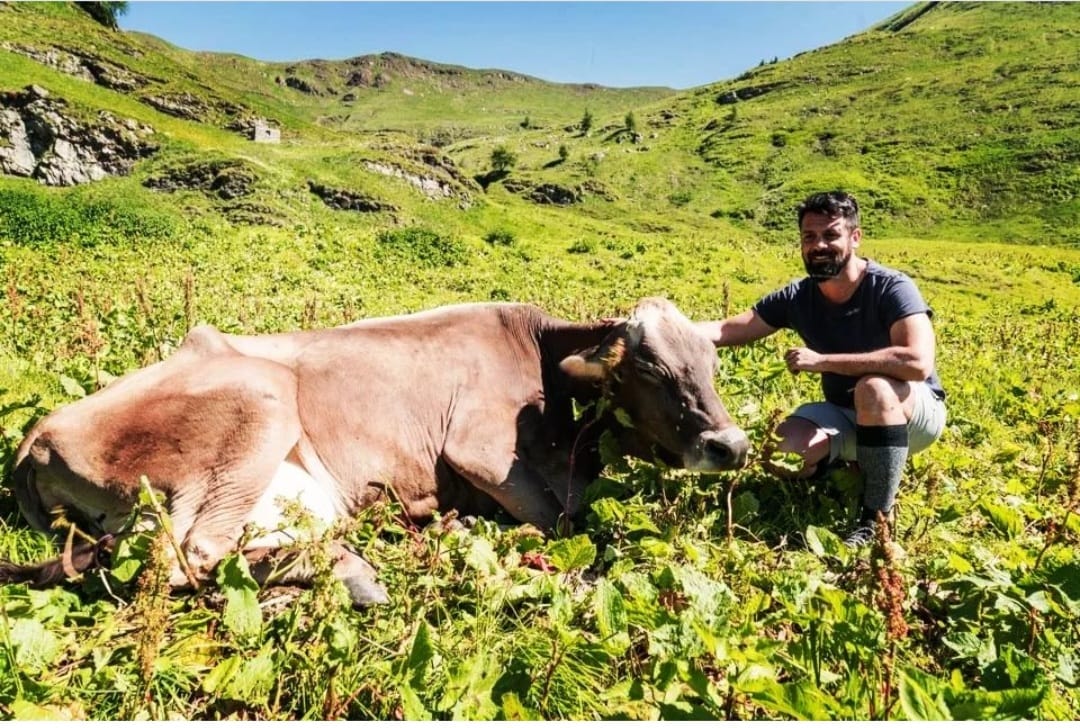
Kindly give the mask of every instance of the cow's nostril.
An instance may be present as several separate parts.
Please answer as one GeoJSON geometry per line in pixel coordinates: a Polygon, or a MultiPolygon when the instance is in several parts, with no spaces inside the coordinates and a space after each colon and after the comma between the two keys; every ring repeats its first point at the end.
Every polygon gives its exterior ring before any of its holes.
{"type": "Polygon", "coordinates": [[[725,443],[715,440],[708,440],[705,445],[706,455],[718,464],[728,464],[734,460],[734,455],[730,447],[725,443]]]}

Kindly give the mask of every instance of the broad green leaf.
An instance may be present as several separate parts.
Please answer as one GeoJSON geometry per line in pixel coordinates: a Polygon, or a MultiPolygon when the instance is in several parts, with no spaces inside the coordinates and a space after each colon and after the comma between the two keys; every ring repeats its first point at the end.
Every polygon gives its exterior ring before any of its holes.
{"type": "Polygon", "coordinates": [[[223,613],[223,623],[231,633],[241,639],[258,637],[262,629],[262,614],[258,599],[258,585],[251,576],[247,562],[242,554],[232,554],[220,563],[217,573],[217,582],[227,600],[223,613]]]}
{"type": "Polygon", "coordinates": [[[212,668],[203,680],[202,690],[209,695],[214,696],[219,695],[219,690],[226,688],[231,682],[233,677],[240,667],[241,659],[239,655],[234,654],[224,659],[212,668]]]}
{"type": "Polygon", "coordinates": [[[77,720],[86,720],[86,714],[82,705],[76,702],[66,706],[62,706],[54,704],[35,704],[20,698],[14,701],[9,707],[12,719],[16,721],[60,721],[71,722],[77,720]]]}
{"type": "Polygon", "coordinates": [[[593,605],[596,616],[598,632],[604,647],[609,654],[620,654],[630,647],[630,640],[627,631],[628,623],[626,606],[622,596],[617,587],[608,579],[601,579],[596,585],[593,595],[593,605]]]}
{"type": "Polygon", "coordinates": [[[275,647],[270,643],[266,643],[255,657],[246,659],[239,654],[234,654],[218,663],[203,680],[203,690],[208,694],[227,699],[237,700],[250,705],[264,705],[274,682],[275,672],[271,653],[275,647]]]}
{"type": "Polygon", "coordinates": [[[327,658],[332,661],[343,662],[353,657],[358,638],[355,630],[343,613],[338,612],[326,623],[323,629],[323,635],[328,647],[327,658]]]}
{"type": "Polygon", "coordinates": [[[1070,653],[1064,652],[1058,655],[1058,663],[1054,675],[1059,680],[1066,685],[1074,688],[1078,686],[1076,663],[1076,658],[1070,653]]]}
{"type": "Polygon", "coordinates": [[[626,520],[626,529],[628,533],[646,532],[660,535],[661,531],[654,523],[649,514],[639,508],[630,511],[627,515],[626,520]]]}
{"type": "Polygon", "coordinates": [[[625,506],[614,498],[606,497],[593,502],[590,507],[598,520],[599,524],[603,526],[610,526],[621,522],[625,516],[626,510],[625,506]]]}
{"type": "Polygon", "coordinates": [[[15,657],[19,664],[25,667],[41,668],[50,664],[62,648],[62,644],[58,638],[37,621],[33,619],[16,619],[10,624],[9,640],[15,651],[15,657]]]}
{"type": "Polygon", "coordinates": [[[59,382],[64,392],[70,396],[83,398],[86,397],[86,392],[82,385],[70,376],[64,375],[59,376],[59,382]]]}
{"type": "Polygon", "coordinates": [[[595,561],[598,551],[586,534],[581,534],[569,539],[562,539],[549,546],[547,553],[553,566],[559,570],[564,572],[580,568],[587,568],[595,561]]]}
{"type": "Polygon", "coordinates": [[[493,688],[503,671],[494,656],[485,651],[472,656],[457,664],[452,672],[444,694],[438,705],[438,710],[451,710],[451,719],[456,721],[463,720],[487,720],[495,718],[498,713],[498,707],[493,701],[491,694],[493,688]]]}
{"type": "Polygon", "coordinates": [[[984,498],[978,504],[979,509],[990,521],[999,532],[1008,537],[1015,537],[1023,533],[1024,525],[1022,517],[1013,509],[1007,506],[996,503],[984,498]]]}
{"type": "Polygon", "coordinates": [[[1051,611],[1051,605],[1047,594],[1044,590],[1039,590],[1027,595],[1026,600],[1027,604],[1040,613],[1045,613],[1051,611]]]}
{"type": "Polygon", "coordinates": [[[972,690],[963,693],[950,705],[952,717],[958,720],[992,720],[1031,719],[1036,717],[1035,711],[1046,696],[1048,688],[1045,684],[1037,687],[1009,689],[996,691],[972,690]]]}
{"type": "Polygon", "coordinates": [[[837,535],[825,528],[811,525],[807,527],[805,535],[807,546],[817,557],[839,557],[844,550],[842,542],[837,535]]]}
{"type": "Polygon", "coordinates": [[[955,652],[958,657],[963,658],[972,658],[979,654],[983,648],[984,643],[977,635],[970,632],[962,631],[955,631],[942,637],[943,643],[955,652]]]}
{"type": "Polygon", "coordinates": [[[925,721],[940,721],[954,719],[942,696],[943,688],[936,678],[915,668],[906,668],[902,673],[899,689],[900,693],[900,705],[904,715],[908,720],[925,721]]]}
{"type": "Polygon", "coordinates": [[[140,532],[121,538],[112,556],[112,565],[110,571],[113,577],[123,583],[128,583],[137,575],[148,557],[149,547],[153,534],[148,532],[140,532]]]}
{"type": "Polygon", "coordinates": [[[244,660],[227,687],[226,692],[227,696],[244,702],[250,705],[265,705],[274,683],[275,674],[274,665],[271,653],[274,648],[271,643],[267,643],[254,658],[244,660]]]}
{"type": "Polygon", "coordinates": [[[737,494],[732,500],[732,517],[735,522],[741,522],[756,515],[760,509],[760,501],[752,492],[744,491],[737,494]]]}
{"type": "Polygon", "coordinates": [[[487,575],[495,575],[499,570],[499,564],[498,557],[491,543],[485,539],[476,537],[472,539],[465,557],[465,563],[479,573],[487,575]]]}
{"type": "Polygon", "coordinates": [[[502,713],[501,719],[511,721],[539,721],[540,716],[523,705],[517,693],[509,692],[502,695],[502,713]]]}
{"type": "Polygon", "coordinates": [[[432,720],[432,715],[423,704],[413,687],[406,683],[398,683],[398,689],[400,693],[403,716],[404,720],[409,721],[428,721],[432,720]]]}
{"type": "Polygon", "coordinates": [[[800,720],[831,720],[837,717],[840,710],[834,699],[819,689],[808,679],[781,684],[777,683],[759,684],[758,689],[749,691],[750,698],[760,706],[786,716],[800,720]]]}
{"type": "Polygon", "coordinates": [[[435,648],[431,638],[430,629],[426,621],[421,621],[413,641],[406,664],[406,668],[409,674],[409,684],[418,689],[422,688],[426,672],[436,654],[435,648]]]}
{"type": "Polygon", "coordinates": [[[972,573],[974,569],[973,565],[966,559],[954,552],[949,552],[947,559],[949,568],[959,574],[963,575],[972,573]]]}
{"type": "Polygon", "coordinates": [[[675,550],[670,543],[662,539],[650,536],[640,538],[639,547],[643,553],[656,559],[669,559],[675,555],[675,550]]]}

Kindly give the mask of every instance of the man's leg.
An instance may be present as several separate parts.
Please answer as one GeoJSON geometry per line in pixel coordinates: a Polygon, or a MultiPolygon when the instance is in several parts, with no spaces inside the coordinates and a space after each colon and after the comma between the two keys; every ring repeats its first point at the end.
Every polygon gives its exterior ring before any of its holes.
{"type": "Polygon", "coordinates": [[[852,461],[856,460],[855,447],[855,412],[826,402],[815,402],[801,405],[775,429],[775,440],[764,447],[764,469],[775,476],[788,479],[808,478],[820,474],[827,465],[839,461],[852,461]],[[775,453],[799,455],[802,463],[794,467],[776,463],[775,453]]]}
{"type": "Polygon", "coordinates": [[[880,376],[866,376],[859,380],[855,388],[856,432],[857,461],[864,478],[864,489],[861,512],[855,528],[845,541],[848,546],[859,547],[871,541],[876,531],[876,516],[879,511],[887,516],[893,507],[909,452],[908,424],[914,411],[916,390],[909,383],[880,376]]]}
{"type": "Polygon", "coordinates": [[[794,414],[782,422],[775,430],[775,441],[769,441],[764,450],[763,467],[768,472],[777,477],[788,479],[799,479],[813,476],[830,458],[830,436],[816,423],[794,414]],[[777,453],[798,455],[801,459],[801,465],[784,466],[774,460],[777,453]]]}

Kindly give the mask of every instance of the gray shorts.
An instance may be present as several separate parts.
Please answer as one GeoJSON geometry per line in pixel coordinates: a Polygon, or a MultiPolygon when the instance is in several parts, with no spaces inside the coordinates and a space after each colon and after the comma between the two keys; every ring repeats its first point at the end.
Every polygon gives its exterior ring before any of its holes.
{"type": "MultiPolygon", "coordinates": [[[[815,402],[802,405],[795,410],[791,416],[808,420],[814,423],[829,436],[830,448],[829,461],[841,460],[853,462],[857,460],[856,449],[856,414],[854,409],[845,408],[826,402],[815,402]]],[[[937,397],[925,382],[911,383],[915,396],[912,418],[908,423],[909,453],[916,453],[929,447],[942,433],[945,425],[946,411],[944,402],[937,397]]]]}

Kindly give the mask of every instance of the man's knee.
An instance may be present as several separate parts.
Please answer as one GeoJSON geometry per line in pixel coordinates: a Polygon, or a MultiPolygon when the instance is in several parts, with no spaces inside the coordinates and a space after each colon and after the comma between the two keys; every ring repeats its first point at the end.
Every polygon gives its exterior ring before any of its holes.
{"type": "Polygon", "coordinates": [[[799,417],[789,417],[778,426],[763,450],[762,466],[765,471],[776,477],[791,479],[805,478],[814,473],[819,463],[827,459],[830,453],[829,436],[813,422],[799,417]]]}
{"type": "Polygon", "coordinates": [[[902,412],[907,420],[910,415],[905,406],[905,402],[910,398],[911,386],[906,382],[879,375],[868,375],[862,377],[858,380],[854,389],[854,399],[855,409],[860,415],[902,412]]]}

